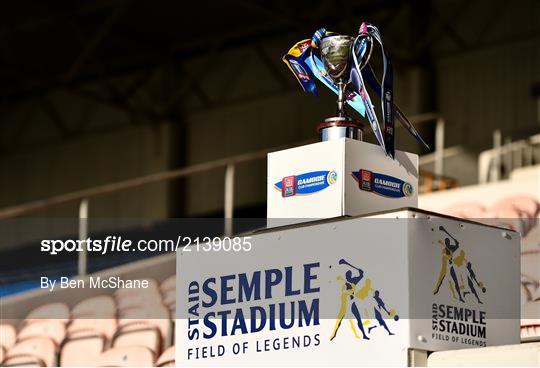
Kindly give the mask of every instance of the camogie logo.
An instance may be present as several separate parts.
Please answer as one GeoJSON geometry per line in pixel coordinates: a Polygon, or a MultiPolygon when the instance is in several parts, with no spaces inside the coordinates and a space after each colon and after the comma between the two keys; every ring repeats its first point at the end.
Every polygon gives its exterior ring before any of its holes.
{"type": "Polygon", "coordinates": [[[330,337],[331,342],[335,338],[341,326],[344,319],[349,319],[349,326],[353,333],[355,338],[360,339],[370,340],[370,335],[374,329],[381,327],[390,335],[394,335],[388,326],[383,316],[390,317],[394,321],[398,321],[399,317],[394,309],[387,306],[382,298],[379,290],[375,289],[370,278],[366,277],[362,269],[353,265],[344,259],[340,259],[339,265],[347,267],[345,273],[336,277],[341,283],[340,305],[333,331],[330,337]],[[358,329],[362,336],[358,335],[358,329]]]}
{"type": "Polygon", "coordinates": [[[447,231],[443,226],[439,226],[439,230],[444,234],[443,239],[439,239],[437,243],[441,246],[441,266],[434,290],[433,295],[439,294],[443,286],[447,286],[451,297],[459,304],[439,301],[432,303],[432,339],[436,340],[458,342],[462,344],[477,347],[487,346],[487,319],[485,310],[478,309],[472,305],[474,300],[479,304],[483,304],[479,294],[486,293],[486,288],[483,282],[478,279],[472,264],[466,257],[465,252],[461,247],[460,242],[447,231]]]}
{"type": "Polygon", "coordinates": [[[409,197],[413,195],[414,193],[414,189],[411,183],[405,182],[403,185],[402,189],[405,196],[409,197]]]}
{"type": "Polygon", "coordinates": [[[330,185],[335,184],[337,181],[337,173],[334,171],[330,171],[327,176],[327,183],[330,185]]]}
{"type": "Polygon", "coordinates": [[[274,184],[274,188],[281,192],[283,198],[299,195],[309,195],[323,190],[336,183],[338,179],[338,174],[334,171],[315,171],[298,175],[294,175],[285,177],[280,181],[274,184]]]}

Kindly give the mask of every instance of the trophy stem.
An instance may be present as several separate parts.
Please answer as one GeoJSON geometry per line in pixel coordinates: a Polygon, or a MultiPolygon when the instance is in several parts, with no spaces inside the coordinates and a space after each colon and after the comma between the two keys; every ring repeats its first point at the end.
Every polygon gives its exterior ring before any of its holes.
{"type": "Polygon", "coordinates": [[[345,90],[346,84],[341,81],[337,83],[338,87],[338,91],[337,110],[337,116],[340,117],[346,117],[345,110],[344,111],[345,101],[345,90]]]}

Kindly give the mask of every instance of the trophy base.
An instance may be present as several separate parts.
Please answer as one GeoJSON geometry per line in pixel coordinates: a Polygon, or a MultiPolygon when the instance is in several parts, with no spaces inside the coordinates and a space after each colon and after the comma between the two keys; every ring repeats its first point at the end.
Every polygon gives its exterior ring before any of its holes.
{"type": "Polygon", "coordinates": [[[317,129],[319,134],[319,140],[322,142],[343,138],[347,138],[362,141],[363,125],[361,121],[345,117],[334,117],[326,119],[318,125],[317,129]]]}

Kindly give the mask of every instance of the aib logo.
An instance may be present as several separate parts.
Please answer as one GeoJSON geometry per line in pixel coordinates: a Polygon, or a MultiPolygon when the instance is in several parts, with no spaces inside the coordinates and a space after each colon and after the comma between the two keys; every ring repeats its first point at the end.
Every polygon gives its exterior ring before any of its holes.
{"type": "Polygon", "coordinates": [[[381,327],[390,335],[394,335],[389,328],[382,315],[388,316],[395,321],[399,321],[399,317],[394,309],[387,306],[381,296],[380,291],[374,288],[371,279],[366,277],[362,269],[353,265],[344,259],[340,259],[339,265],[347,269],[343,275],[336,276],[342,285],[341,287],[340,306],[333,331],[330,340],[335,338],[342,324],[344,318],[348,318],[350,327],[356,339],[361,339],[357,331],[360,331],[363,339],[369,340],[372,330],[381,327]]]}
{"type": "Polygon", "coordinates": [[[437,242],[442,246],[441,267],[433,294],[438,294],[445,280],[453,298],[464,303],[466,295],[473,295],[480,304],[484,303],[480,299],[477,289],[478,288],[485,294],[486,288],[483,282],[478,280],[473,268],[472,264],[466,257],[464,250],[460,248],[460,244],[458,240],[448,233],[448,232],[443,226],[439,226],[439,230],[445,234],[444,239],[437,242]]]}

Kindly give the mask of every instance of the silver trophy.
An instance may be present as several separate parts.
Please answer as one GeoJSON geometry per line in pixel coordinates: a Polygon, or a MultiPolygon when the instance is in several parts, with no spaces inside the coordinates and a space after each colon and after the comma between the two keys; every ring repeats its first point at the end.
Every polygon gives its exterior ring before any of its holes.
{"type": "Polygon", "coordinates": [[[327,73],[338,87],[338,94],[336,116],[326,119],[318,127],[321,142],[344,137],[360,140],[362,139],[362,125],[360,121],[352,119],[347,116],[344,108],[346,103],[346,87],[349,82],[350,74],[351,51],[354,39],[353,37],[342,35],[332,35],[322,39],[320,47],[320,55],[327,73]]]}

